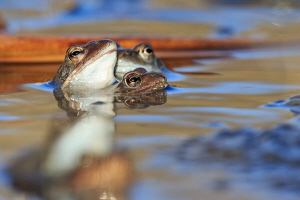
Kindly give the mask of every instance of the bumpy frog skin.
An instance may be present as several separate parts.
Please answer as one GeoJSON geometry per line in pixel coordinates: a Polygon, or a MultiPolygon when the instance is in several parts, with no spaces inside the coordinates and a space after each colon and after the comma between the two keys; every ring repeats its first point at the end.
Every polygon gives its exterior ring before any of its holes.
{"type": "Polygon", "coordinates": [[[116,92],[127,93],[147,92],[158,91],[156,90],[161,90],[167,87],[168,85],[166,77],[162,74],[158,72],[147,72],[147,70],[143,68],[138,68],[133,71],[127,72],[123,77],[122,81],[118,84],[116,88],[116,92]]]}
{"type": "Polygon", "coordinates": [[[148,71],[154,71],[161,72],[161,69],[165,68],[165,66],[163,62],[156,56],[155,57],[154,51],[152,47],[149,43],[144,42],[137,44],[134,48],[130,49],[126,49],[118,48],[118,60],[115,67],[115,77],[120,81],[125,73],[141,67],[146,69],[148,71]]]}
{"type": "Polygon", "coordinates": [[[98,41],[92,41],[86,44],[77,44],[70,47],[66,52],[66,56],[64,61],[61,66],[58,70],[56,75],[53,80],[56,87],[60,87],[61,89],[76,90],[101,89],[113,84],[115,80],[114,75],[114,68],[117,58],[117,45],[114,41],[110,40],[100,40],[98,41]]]}

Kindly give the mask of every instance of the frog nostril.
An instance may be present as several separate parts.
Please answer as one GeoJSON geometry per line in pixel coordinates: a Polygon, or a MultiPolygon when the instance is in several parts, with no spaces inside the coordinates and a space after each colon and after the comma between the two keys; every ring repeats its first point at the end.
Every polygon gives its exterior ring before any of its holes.
{"type": "Polygon", "coordinates": [[[122,54],[125,56],[130,56],[131,54],[131,52],[127,51],[126,51],[122,54]]]}

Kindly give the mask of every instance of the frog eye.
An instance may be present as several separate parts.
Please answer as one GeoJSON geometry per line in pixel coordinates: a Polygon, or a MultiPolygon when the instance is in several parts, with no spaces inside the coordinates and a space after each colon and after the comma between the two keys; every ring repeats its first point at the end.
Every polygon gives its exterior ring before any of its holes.
{"type": "Polygon", "coordinates": [[[84,52],[83,49],[75,49],[75,50],[70,52],[70,56],[75,57],[84,52]]]}
{"type": "Polygon", "coordinates": [[[131,74],[126,75],[128,76],[124,76],[125,80],[124,78],[125,81],[124,82],[126,86],[131,88],[135,88],[140,86],[142,81],[140,76],[139,75],[135,73],[131,73],[131,74]]]}
{"type": "Polygon", "coordinates": [[[148,60],[152,59],[154,54],[153,49],[149,47],[145,47],[141,52],[142,53],[140,53],[143,58],[148,60]]]}
{"type": "Polygon", "coordinates": [[[80,51],[75,51],[71,53],[72,56],[76,56],[82,52],[80,51]]]}
{"type": "Polygon", "coordinates": [[[138,77],[133,77],[128,80],[131,82],[136,82],[141,79],[138,77]]]}
{"type": "Polygon", "coordinates": [[[132,99],[127,99],[123,102],[128,105],[136,103],[140,103],[141,101],[141,99],[137,98],[130,98],[132,99]]]}
{"type": "Polygon", "coordinates": [[[139,87],[141,83],[141,78],[139,77],[133,76],[135,77],[131,77],[126,81],[126,85],[129,87],[139,87]]]}
{"type": "Polygon", "coordinates": [[[127,99],[124,101],[124,103],[128,108],[133,109],[139,108],[141,103],[142,103],[142,100],[140,98],[134,97],[133,98],[127,99]]]}
{"type": "Polygon", "coordinates": [[[67,51],[68,52],[67,54],[70,60],[72,60],[73,64],[76,65],[84,59],[86,53],[83,47],[78,45],[73,45],[75,46],[71,46],[67,51]]]}
{"type": "Polygon", "coordinates": [[[152,54],[153,52],[154,51],[150,48],[145,48],[143,51],[143,53],[148,54],[152,54]]]}

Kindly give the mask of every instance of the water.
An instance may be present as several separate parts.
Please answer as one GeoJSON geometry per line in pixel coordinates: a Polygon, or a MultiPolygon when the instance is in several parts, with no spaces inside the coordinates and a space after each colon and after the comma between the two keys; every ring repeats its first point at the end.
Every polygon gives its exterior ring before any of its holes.
{"type": "MultiPolygon", "coordinates": [[[[150,106],[144,109],[128,109],[123,103],[117,103],[117,115],[114,119],[116,126],[115,138],[120,145],[126,147],[133,159],[138,177],[131,188],[131,199],[140,199],[154,198],[163,199],[192,199],[200,195],[208,196],[212,199],[225,198],[250,199],[268,199],[278,195],[293,199],[293,196],[284,190],[275,190],[270,186],[262,184],[264,189],[254,195],[250,191],[260,186],[242,178],[244,174],[240,172],[232,173],[220,168],[195,167],[191,169],[178,161],[174,161],[171,155],[165,153],[188,137],[199,135],[206,135],[223,128],[233,128],[247,126],[258,128],[269,128],[294,117],[288,110],[263,107],[269,102],[290,97],[299,93],[299,82],[297,77],[299,57],[300,51],[294,51],[291,47],[291,55],[286,53],[282,55],[268,56],[255,55],[254,51],[238,51],[235,55],[244,55],[237,59],[200,60],[192,69],[204,68],[203,72],[215,72],[219,75],[183,75],[185,79],[170,83],[178,86],[166,89],[167,99],[163,105],[150,106]]],[[[10,93],[2,95],[1,106],[1,152],[4,165],[10,162],[21,150],[45,145],[45,140],[48,144],[52,125],[57,118],[65,118],[65,112],[58,108],[52,92],[42,84],[26,84],[18,87],[24,92],[10,93]]],[[[51,71],[55,74],[56,68],[51,66],[51,71]]],[[[49,80],[53,74],[49,72],[49,80]]],[[[277,52],[271,48],[270,52],[277,52]]]]}
{"type": "MultiPolygon", "coordinates": [[[[53,177],[73,168],[67,164],[59,163],[55,159],[66,161],[70,160],[73,165],[81,159],[81,152],[90,152],[82,160],[89,169],[79,168],[68,183],[78,187],[97,186],[97,180],[92,173],[100,168],[98,156],[105,156],[112,151],[111,160],[120,158],[123,168],[118,169],[111,167],[112,174],[124,175],[123,179],[113,183],[112,188],[125,188],[129,190],[128,199],[241,199],[245,200],[268,199],[298,199],[299,192],[274,184],[278,175],[286,174],[286,182],[291,182],[293,186],[297,186],[297,172],[286,171],[284,167],[276,171],[266,170],[259,166],[255,168],[241,166],[242,160],[235,163],[219,162],[191,163],[176,159],[174,151],[185,140],[195,136],[208,136],[224,128],[233,129],[246,126],[256,129],[267,129],[287,121],[295,120],[295,115],[287,108],[263,106],[271,102],[299,94],[300,88],[299,70],[300,50],[296,45],[286,45],[281,47],[238,50],[230,52],[231,58],[194,60],[192,64],[180,64],[173,60],[166,61],[166,65],[177,73],[177,77],[169,75],[170,83],[175,86],[166,89],[166,96],[163,92],[154,98],[134,97],[147,104],[116,103],[115,110],[109,96],[105,99],[95,96],[86,96],[80,97],[88,112],[90,121],[83,123],[78,116],[86,114],[64,107],[68,102],[64,100],[58,102],[53,94],[52,89],[43,83],[52,79],[60,64],[37,64],[33,65],[1,64],[0,70],[1,88],[6,93],[1,95],[0,166],[0,199],[34,199],[38,198],[35,194],[29,195],[11,186],[12,179],[6,171],[10,164],[20,160],[32,167],[40,157],[44,158],[54,150],[59,152],[47,160],[51,168],[40,167],[53,177]],[[87,131],[86,123],[91,128],[90,135],[80,133],[87,131]],[[97,131],[106,128],[110,134],[106,135],[97,131]],[[67,115],[74,120],[69,128],[67,115]],[[91,107],[88,102],[99,102],[91,107]],[[60,152],[72,152],[69,156],[60,152]],[[190,74],[179,74],[182,72],[190,72],[190,74]],[[207,74],[198,72],[212,72],[207,74]],[[74,137],[68,139],[69,134],[74,137]]],[[[212,8],[201,13],[196,10],[187,14],[187,10],[168,10],[158,9],[153,11],[142,4],[138,6],[143,8],[138,14],[140,20],[164,20],[172,25],[174,21],[200,23],[204,22],[210,25],[197,24],[197,28],[204,27],[205,31],[194,30],[195,25],[186,30],[198,36],[223,37],[224,31],[218,32],[216,27],[230,28],[226,37],[232,36],[254,38],[267,38],[271,35],[278,39],[292,38],[297,32],[298,10],[283,10],[286,14],[266,8],[249,8],[248,10],[212,8]],[[178,19],[179,13],[185,13],[185,18],[178,19]],[[210,19],[210,11],[218,13],[210,19]],[[276,24],[285,27],[278,30],[276,24]],[[231,11],[238,15],[228,15],[231,11]],[[287,20],[292,16],[294,21],[287,20]],[[259,17],[265,19],[260,22],[259,17]]],[[[42,28],[35,32],[44,32],[54,27],[58,27],[68,22],[69,15],[59,15],[40,26],[37,22],[41,18],[25,19],[18,24],[13,18],[8,29],[12,32],[17,31],[30,33],[33,29],[42,28]],[[29,24],[27,29],[22,28],[29,24]]],[[[62,189],[55,188],[55,184],[37,184],[32,189],[39,188],[40,192],[49,199],[65,199],[61,195],[69,195],[70,188],[61,182],[56,184],[62,189]]],[[[23,168],[20,163],[17,174],[20,178],[22,170],[37,174],[27,179],[35,179],[39,183],[45,178],[32,168],[23,168]]],[[[147,31],[148,24],[141,26],[135,24],[124,31],[129,33],[141,27],[147,31]]],[[[125,6],[120,12],[128,14],[126,19],[137,19],[125,6]]],[[[73,14],[79,16],[88,10],[88,6],[79,10],[74,10],[73,14]]],[[[80,19],[80,23],[88,21],[94,16],[90,15],[80,19]]],[[[109,15],[109,19],[118,21],[118,15],[109,15]]],[[[108,176],[110,180],[115,180],[113,176],[108,176]]],[[[176,28],[172,27],[172,35],[176,28]]],[[[149,30],[157,34],[157,30],[149,30]]]]}

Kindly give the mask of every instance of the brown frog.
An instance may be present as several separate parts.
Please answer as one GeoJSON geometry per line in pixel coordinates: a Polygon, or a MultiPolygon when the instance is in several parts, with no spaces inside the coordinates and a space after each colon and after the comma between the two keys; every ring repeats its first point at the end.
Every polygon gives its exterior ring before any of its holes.
{"type": "Polygon", "coordinates": [[[165,66],[161,59],[158,58],[154,53],[154,51],[152,47],[149,43],[144,42],[137,44],[134,48],[130,49],[122,49],[119,45],[118,52],[118,59],[115,68],[115,75],[116,79],[121,80],[122,78],[125,73],[141,67],[146,69],[148,71],[155,71],[160,72],[162,71],[160,70],[165,68],[165,66]]]}
{"type": "Polygon", "coordinates": [[[92,41],[86,44],[77,44],[70,47],[66,52],[65,59],[60,68],[59,68],[53,81],[55,87],[60,87],[61,89],[76,90],[101,89],[113,84],[115,82],[114,73],[114,68],[117,58],[117,45],[114,41],[110,40],[100,40],[98,41],[92,41]]]}
{"type": "Polygon", "coordinates": [[[143,68],[138,68],[134,70],[126,73],[123,77],[121,82],[116,86],[116,93],[125,93],[150,92],[154,91],[161,90],[167,87],[168,85],[166,77],[162,74],[158,72],[147,72],[147,70],[143,68]]]}

